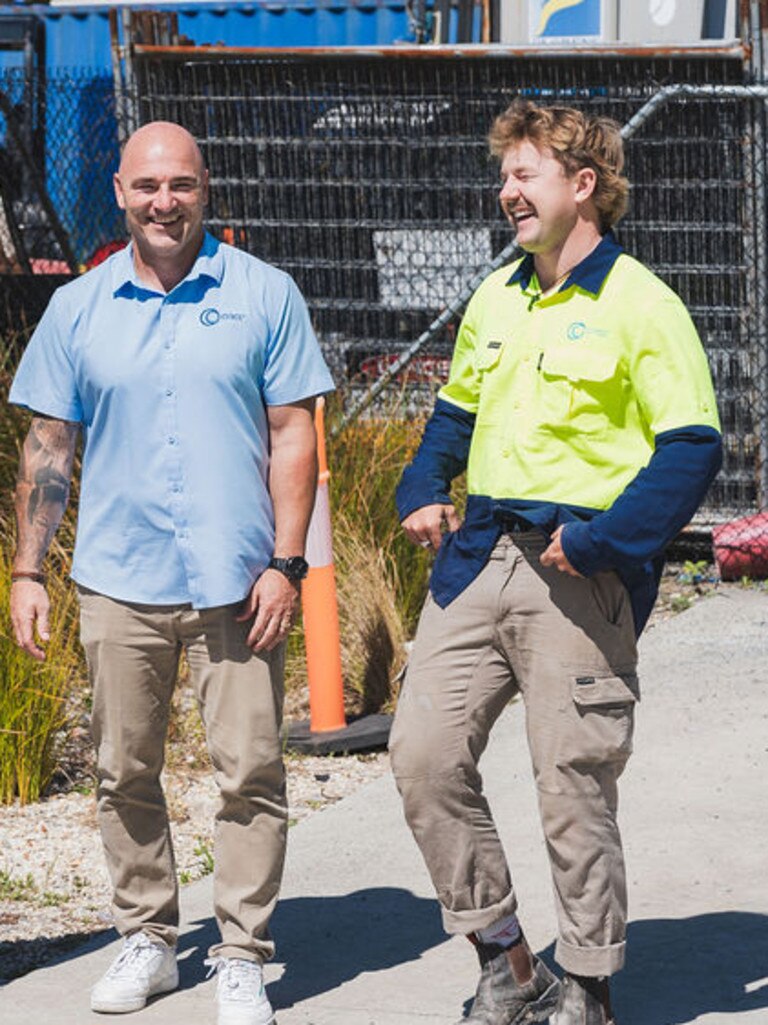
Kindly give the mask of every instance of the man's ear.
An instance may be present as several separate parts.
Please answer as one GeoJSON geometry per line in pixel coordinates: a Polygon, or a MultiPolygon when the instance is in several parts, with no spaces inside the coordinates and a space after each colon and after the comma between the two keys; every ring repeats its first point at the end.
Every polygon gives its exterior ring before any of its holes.
{"type": "Polygon", "coordinates": [[[113,176],[113,186],[117,204],[120,209],[125,210],[126,206],[122,185],[120,181],[119,175],[116,171],[113,176]]]}
{"type": "Polygon", "coordinates": [[[578,170],[574,176],[574,181],[576,188],[575,196],[576,202],[581,203],[594,196],[597,181],[595,169],[589,167],[585,167],[578,170]]]}
{"type": "Polygon", "coordinates": [[[203,171],[202,184],[202,201],[204,206],[208,206],[209,194],[209,172],[207,168],[203,171]]]}

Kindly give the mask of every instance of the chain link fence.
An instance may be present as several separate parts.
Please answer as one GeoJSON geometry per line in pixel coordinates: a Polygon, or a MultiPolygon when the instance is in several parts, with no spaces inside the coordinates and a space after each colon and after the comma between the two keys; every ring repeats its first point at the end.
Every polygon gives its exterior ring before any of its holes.
{"type": "MultiPolygon", "coordinates": [[[[292,56],[191,55],[156,49],[133,60],[130,91],[115,91],[111,78],[49,76],[46,89],[44,182],[55,218],[47,218],[31,177],[15,170],[20,160],[3,115],[0,119],[2,206],[36,205],[37,229],[18,224],[28,259],[87,263],[98,249],[124,236],[109,181],[118,155],[117,108],[137,124],[161,118],[183,123],[198,139],[211,172],[210,228],[215,234],[292,273],[307,298],[319,337],[338,382],[346,384],[351,407],[392,379],[406,384],[414,403],[423,405],[447,370],[458,320],[473,281],[494,260],[511,258],[510,233],[497,207],[497,165],[488,156],[485,136],[492,119],[518,95],[571,105],[612,117],[625,127],[632,204],[617,233],[626,249],[653,268],[684,299],[700,331],[714,374],[725,438],[725,463],[698,522],[719,523],[768,507],[768,343],[765,97],[760,86],[752,87],[740,51],[639,55],[477,54],[460,58],[435,52],[346,56],[294,52],[292,56]],[[65,254],[52,219],[58,219],[71,253],[65,254]]],[[[0,84],[12,107],[18,101],[20,82],[0,84]]]]}

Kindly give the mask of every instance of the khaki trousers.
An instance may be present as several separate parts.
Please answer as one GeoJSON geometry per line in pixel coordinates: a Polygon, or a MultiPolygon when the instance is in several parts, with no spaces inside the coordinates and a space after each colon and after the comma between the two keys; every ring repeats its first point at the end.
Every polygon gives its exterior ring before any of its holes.
{"type": "Polygon", "coordinates": [[[160,782],[170,705],[182,649],[186,654],[221,797],[215,821],[214,907],[222,939],[210,954],[261,961],[274,955],[267,924],[276,902],[283,869],[287,824],[285,784],[280,737],[283,691],[283,647],[270,653],[253,654],[245,642],[249,625],[235,622],[238,605],[196,611],[188,606],[151,606],[120,602],[80,588],[81,633],[93,689],[92,729],[97,751],[98,783],[98,818],[114,893],[114,911],[117,928],[124,935],[140,930],[173,945],[178,933],[178,888],[167,810],[160,782]]]}
{"type": "Polygon", "coordinates": [[[424,607],[392,731],[391,744],[392,765],[408,821],[427,864],[442,907],[444,924],[448,932],[467,934],[495,922],[518,908],[508,866],[483,790],[478,764],[495,721],[511,698],[519,692],[524,703],[528,743],[552,873],[559,925],[556,958],[567,971],[583,975],[608,975],[621,968],[624,958],[626,911],[625,871],[617,821],[617,780],[631,751],[634,705],[639,698],[636,645],[628,593],[614,573],[602,573],[590,579],[575,578],[538,563],[546,543],[538,533],[503,535],[484,571],[444,610],[429,597],[424,607]]]}

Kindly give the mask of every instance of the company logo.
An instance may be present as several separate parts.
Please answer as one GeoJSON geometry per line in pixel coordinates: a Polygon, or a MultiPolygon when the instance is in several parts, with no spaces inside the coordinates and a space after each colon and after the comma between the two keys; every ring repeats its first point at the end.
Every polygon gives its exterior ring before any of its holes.
{"type": "Polygon", "coordinates": [[[540,38],[553,37],[581,37],[600,36],[602,32],[602,15],[601,0],[532,0],[531,7],[532,27],[535,26],[535,36],[540,38]]]}
{"type": "Polygon", "coordinates": [[[213,307],[202,310],[199,319],[201,324],[210,327],[215,326],[223,321],[242,321],[246,319],[246,315],[241,313],[233,313],[221,312],[213,307]]]}
{"type": "Polygon", "coordinates": [[[566,331],[567,338],[571,341],[579,341],[587,335],[605,336],[609,333],[604,330],[590,327],[581,321],[575,321],[570,324],[566,331]]]}

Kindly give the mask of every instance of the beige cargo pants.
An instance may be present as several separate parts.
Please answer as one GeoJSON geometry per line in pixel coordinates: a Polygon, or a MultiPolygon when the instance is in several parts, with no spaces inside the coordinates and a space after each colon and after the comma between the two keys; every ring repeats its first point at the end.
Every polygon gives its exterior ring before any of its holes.
{"type": "Polygon", "coordinates": [[[580,975],[609,975],[623,965],[627,902],[624,863],[617,821],[617,783],[631,750],[634,706],[639,697],[634,629],[628,593],[614,573],[603,573],[585,580],[539,565],[545,542],[538,532],[502,536],[487,566],[465,591],[443,610],[429,596],[423,610],[393,728],[390,747],[393,769],[408,822],[421,849],[441,903],[445,929],[462,935],[486,927],[518,908],[507,863],[482,786],[478,764],[495,721],[514,694],[521,694],[541,817],[551,865],[559,925],[556,957],[565,970],[580,975]]]}
{"type": "Polygon", "coordinates": [[[114,917],[119,932],[124,935],[141,930],[166,943],[175,944],[179,917],[177,880],[167,810],[160,781],[171,700],[182,648],[186,654],[220,794],[215,821],[214,907],[222,939],[209,953],[260,961],[272,956],[274,948],[267,925],[277,899],[283,868],[287,826],[285,783],[280,736],[283,695],[283,647],[256,656],[245,644],[249,624],[236,623],[237,605],[197,611],[188,606],[152,606],[120,602],[80,588],[81,632],[93,688],[92,730],[97,750],[99,824],[114,892],[114,917]]]}

